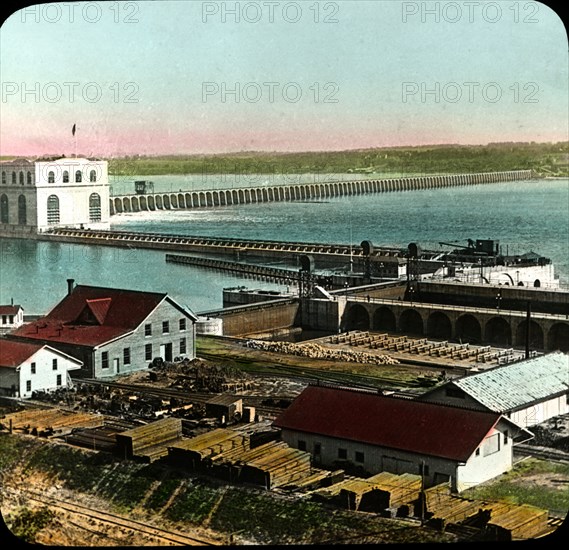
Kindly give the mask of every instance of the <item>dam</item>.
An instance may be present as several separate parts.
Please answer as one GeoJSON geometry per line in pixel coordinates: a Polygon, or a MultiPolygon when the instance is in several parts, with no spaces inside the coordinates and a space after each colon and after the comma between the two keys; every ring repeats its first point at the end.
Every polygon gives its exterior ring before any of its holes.
{"type": "Polygon", "coordinates": [[[110,215],[133,212],[169,210],[181,210],[197,208],[209,208],[244,204],[289,201],[320,200],[336,197],[377,193],[410,191],[415,190],[444,188],[468,185],[489,184],[513,181],[529,180],[535,178],[531,170],[513,170],[513,171],[408,177],[313,183],[303,183],[291,185],[254,186],[234,189],[205,190],[145,193],[146,186],[137,186],[137,193],[109,197],[110,215]]]}

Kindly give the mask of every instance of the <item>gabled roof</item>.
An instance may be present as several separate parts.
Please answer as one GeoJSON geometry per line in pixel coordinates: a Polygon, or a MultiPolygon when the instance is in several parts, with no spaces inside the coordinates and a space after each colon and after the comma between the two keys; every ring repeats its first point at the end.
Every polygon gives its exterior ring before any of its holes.
{"type": "Polygon", "coordinates": [[[21,305],[0,305],[0,315],[16,315],[19,311],[23,309],[21,305]]]}
{"type": "Polygon", "coordinates": [[[0,367],[7,367],[14,368],[18,367],[24,362],[40,350],[45,349],[60,356],[64,356],[71,361],[76,363],[79,369],[81,361],[46,345],[16,341],[4,338],[0,338],[0,367]]]}
{"type": "Polygon", "coordinates": [[[17,367],[38,351],[44,346],[40,344],[25,343],[13,341],[4,338],[0,338],[0,367],[17,367]]]}
{"type": "Polygon", "coordinates": [[[273,423],[275,427],[352,441],[430,456],[434,456],[465,463],[488,433],[496,426],[501,417],[498,413],[467,410],[445,405],[380,395],[347,389],[318,386],[308,386],[273,423]]]}
{"type": "Polygon", "coordinates": [[[94,347],[125,335],[138,328],[162,301],[167,300],[184,315],[196,321],[197,317],[191,312],[178,304],[164,293],[158,293],[78,285],[47,315],[33,322],[24,325],[11,333],[14,337],[73,344],[90,347],[94,347]]]}
{"type": "Polygon", "coordinates": [[[556,352],[499,367],[453,380],[447,384],[456,386],[484,406],[495,412],[503,412],[513,410],[569,391],[569,355],[561,352],[556,352]]]}

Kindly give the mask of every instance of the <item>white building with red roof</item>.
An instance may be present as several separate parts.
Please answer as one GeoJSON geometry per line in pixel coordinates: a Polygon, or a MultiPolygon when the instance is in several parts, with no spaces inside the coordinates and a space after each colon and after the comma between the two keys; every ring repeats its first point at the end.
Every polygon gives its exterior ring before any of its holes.
{"type": "Polygon", "coordinates": [[[195,324],[198,317],[189,309],[181,305],[166,294],[160,293],[79,285],[73,286],[73,280],[69,280],[69,294],[44,317],[26,324],[9,334],[8,338],[49,345],[80,360],[84,366],[75,376],[90,378],[107,378],[148,368],[149,362],[159,357],[165,361],[172,361],[177,358],[186,358],[190,360],[195,359],[195,324]]]}
{"type": "Polygon", "coordinates": [[[24,311],[21,305],[16,305],[12,304],[10,305],[0,305],[0,335],[7,333],[21,326],[24,322],[24,311]]]}
{"type": "Polygon", "coordinates": [[[422,474],[426,487],[448,482],[452,490],[461,491],[493,478],[511,469],[513,462],[513,442],[532,438],[532,433],[497,413],[383,395],[367,391],[325,386],[308,386],[274,422],[273,426],[281,430],[281,437],[289,446],[310,452],[316,465],[351,470],[359,475],[366,474],[371,475],[381,472],[422,474]]]}
{"type": "Polygon", "coordinates": [[[56,349],[46,345],[20,342],[0,337],[0,394],[11,397],[28,398],[32,397],[34,392],[43,391],[51,391],[69,386],[70,377],[68,372],[80,369],[82,365],[80,361],[56,349]]]}

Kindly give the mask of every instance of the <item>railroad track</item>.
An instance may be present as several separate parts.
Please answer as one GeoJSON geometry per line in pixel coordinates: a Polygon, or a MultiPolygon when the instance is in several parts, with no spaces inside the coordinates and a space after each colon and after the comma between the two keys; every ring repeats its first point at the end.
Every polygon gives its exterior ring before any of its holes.
{"type": "Polygon", "coordinates": [[[524,444],[518,444],[515,448],[515,453],[519,455],[532,457],[565,464],[569,464],[569,453],[550,448],[545,448],[524,444]]]}
{"type": "MultiPolygon", "coordinates": [[[[201,546],[218,546],[222,543],[202,537],[192,536],[156,527],[109,512],[98,510],[73,502],[48,496],[43,493],[26,489],[16,490],[12,488],[3,488],[8,492],[19,496],[23,491],[27,497],[48,507],[63,510],[68,513],[99,522],[112,525],[142,534],[153,539],[160,545],[201,546]]],[[[99,532],[102,536],[106,536],[104,532],[99,532]]],[[[92,525],[89,530],[93,531],[92,525]]]]}

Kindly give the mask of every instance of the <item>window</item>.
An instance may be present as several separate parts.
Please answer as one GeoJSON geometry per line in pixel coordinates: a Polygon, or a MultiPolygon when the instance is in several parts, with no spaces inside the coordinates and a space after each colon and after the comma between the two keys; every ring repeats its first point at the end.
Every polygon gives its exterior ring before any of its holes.
{"type": "Polygon", "coordinates": [[[360,451],[356,451],[355,454],[355,461],[361,463],[365,462],[364,461],[364,453],[360,451]]]}
{"type": "Polygon", "coordinates": [[[483,455],[488,456],[497,452],[500,450],[500,437],[499,439],[500,434],[496,433],[485,440],[483,444],[483,455]]]}
{"type": "Polygon", "coordinates": [[[12,185],[16,185],[17,181],[17,179],[16,172],[12,172],[12,176],[11,179],[12,185]]]}
{"type": "Polygon", "coordinates": [[[101,353],[101,365],[103,369],[109,368],[109,358],[107,350],[101,353]]]}
{"type": "Polygon", "coordinates": [[[69,183],[69,173],[66,169],[64,172],[63,170],[63,183],[69,183]]]}
{"type": "Polygon", "coordinates": [[[32,185],[32,174],[29,170],[27,173],[27,185],[32,185]]]}
{"type": "Polygon", "coordinates": [[[162,330],[163,334],[165,334],[169,333],[169,321],[163,321],[162,326],[162,330]]]}
{"type": "Polygon", "coordinates": [[[339,448],[338,451],[338,458],[342,460],[346,460],[347,458],[347,450],[342,448],[339,448]]]}
{"type": "Polygon", "coordinates": [[[56,195],[50,195],[47,200],[47,220],[48,224],[56,224],[60,222],[60,215],[59,200],[56,195]]]}
{"type": "Polygon", "coordinates": [[[18,224],[21,225],[25,225],[27,221],[27,214],[26,199],[24,195],[19,195],[18,200],[18,224]]]}
{"type": "Polygon", "coordinates": [[[82,174],[80,170],[77,170],[75,173],[75,182],[78,183],[82,182],[82,174]]]}
{"type": "Polygon", "coordinates": [[[2,324],[7,324],[7,317],[6,315],[2,315],[2,324]]]}
{"type": "Polygon", "coordinates": [[[58,362],[57,358],[54,358],[52,361],[52,370],[57,370],[58,366],[58,362]]]}
{"type": "Polygon", "coordinates": [[[321,444],[317,442],[315,443],[314,444],[314,454],[316,455],[320,455],[321,453],[321,444]]]}
{"type": "Polygon", "coordinates": [[[152,334],[152,325],[150,324],[145,324],[144,329],[145,336],[151,336],[152,334]]]}
{"type": "Polygon", "coordinates": [[[481,455],[480,454],[480,448],[477,448],[475,454],[477,456],[481,455]]]}
{"type": "Polygon", "coordinates": [[[89,198],[89,220],[93,222],[96,221],[101,221],[101,200],[100,195],[96,193],[92,193],[89,198]]]}
{"type": "Polygon", "coordinates": [[[503,436],[504,434],[504,445],[506,445],[508,444],[509,434],[508,430],[505,430],[503,436]]]}
{"type": "Polygon", "coordinates": [[[25,182],[24,179],[24,175],[23,171],[20,171],[19,174],[19,184],[23,186],[25,182]]]}
{"type": "Polygon", "coordinates": [[[60,374],[58,374],[56,378],[56,384],[57,386],[61,386],[62,384],[62,375],[60,374]]]}
{"type": "Polygon", "coordinates": [[[145,347],[145,360],[152,360],[152,344],[146,344],[145,347]]]}
{"type": "Polygon", "coordinates": [[[7,182],[6,172],[3,171],[2,174],[2,184],[6,184],[7,182]]]}
{"type": "Polygon", "coordinates": [[[307,448],[306,441],[302,440],[298,440],[298,449],[304,451],[306,451],[307,448]]]}
{"type": "Polygon", "coordinates": [[[27,380],[29,381],[26,381],[26,391],[29,392],[31,391],[31,380],[27,380]]]}
{"type": "Polygon", "coordinates": [[[55,173],[53,171],[49,171],[48,174],[48,183],[54,183],[55,181],[55,173]]]}
{"type": "Polygon", "coordinates": [[[90,173],[90,182],[95,182],[97,181],[97,177],[96,172],[95,170],[91,170],[90,173]]]}
{"type": "Polygon", "coordinates": [[[186,354],[186,338],[181,338],[179,344],[179,353],[182,354],[186,354]]]}
{"type": "Polygon", "coordinates": [[[13,324],[14,320],[14,316],[13,315],[9,315],[9,323],[12,324],[13,324]]]}
{"type": "Polygon", "coordinates": [[[124,348],[123,351],[123,364],[125,365],[129,365],[131,360],[130,348],[124,348]]]}
{"type": "Polygon", "coordinates": [[[2,194],[0,197],[0,223],[7,224],[9,223],[9,209],[8,198],[6,194],[2,194]]]}
{"type": "Polygon", "coordinates": [[[37,363],[33,362],[31,364],[31,374],[36,374],[36,364],[37,363]]]}
{"type": "Polygon", "coordinates": [[[183,318],[179,320],[179,330],[181,331],[185,331],[186,329],[186,318],[183,318]]]}

